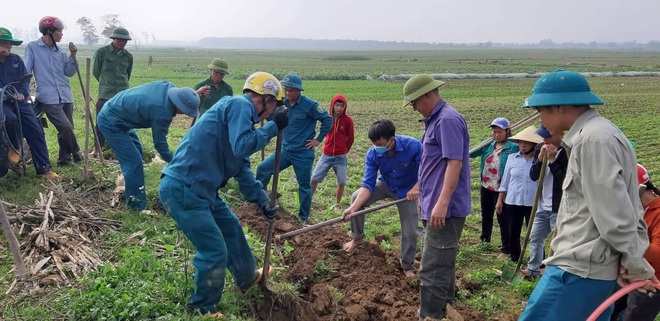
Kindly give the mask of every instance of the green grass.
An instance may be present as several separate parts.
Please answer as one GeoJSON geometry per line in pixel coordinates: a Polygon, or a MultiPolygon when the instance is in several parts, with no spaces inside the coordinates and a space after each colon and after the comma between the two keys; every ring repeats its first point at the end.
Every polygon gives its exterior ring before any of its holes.
{"type": "MultiPolygon", "coordinates": [[[[401,107],[403,83],[361,80],[370,75],[428,72],[546,72],[562,67],[580,71],[660,71],[660,53],[638,52],[514,50],[480,51],[360,52],[250,51],[174,50],[136,51],[132,86],[159,79],[168,79],[180,86],[192,86],[208,74],[206,66],[213,57],[225,57],[229,62],[232,74],[226,78],[238,94],[247,75],[258,70],[270,71],[279,77],[293,70],[303,76],[306,94],[326,107],[333,95],[343,92],[348,98],[348,112],[354,120],[356,129],[355,144],[349,155],[348,172],[349,179],[341,205],[348,208],[351,193],[361,186],[364,156],[370,145],[365,131],[376,119],[389,118],[395,122],[398,134],[420,137],[423,131],[421,116],[410,109],[401,107]],[[154,69],[146,70],[147,56],[154,55],[154,69]],[[329,59],[331,57],[365,57],[370,60],[329,59]]],[[[193,320],[196,316],[184,311],[192,278],[192,247],[178,231],[174,222],[167,216],[149,216],[125,210],[114,211],[109,208],[103,215],[123,222],[120,230],[104,235],[102,251],[105,257],[112,257],[107,265],[84,277],[73,288],[49,289],[39,293],[4,294],[12,280],[10,252],[0,250],[0,319],[44,320],[49,319],[134,319],[193,320]],[[137,231],[145,231],[142,236],[111,249],[137,231]]],[[[659,143],[655,135],[657,104],[660,99],[660,78],[590,78],[592,89],[608,103],[598,109],[622,129],[637,145],[634,151],[653,177],[660,175],[659,143]]],[[[479,244],[480,225],[477,176],[478,162],[475,158],[471,163],[473,180],[472,211],[463,233],[458,261],[458,273],[486,284],[482,292],[458,297],[460,302],[468,304],[494,318],[522,311],[522,305],[534,285],[508,286],[492,278],[492,269],[502,265],[496,259],[498,240],[488,247],[479,244]]],[[[531,91],[535,79],[488,79],[484,80],[450,80],[441,89],[442,96],[465,116],[470,130],[472,147],[489,136],[488,125],[493,118],[504,116],[515,122],[531,112],[520,108],[520,104],[531,91]]],[[[12,203],[25,205],[33,203],[43,188],[32,167],[28,167],[28,176],[20,177],[10,174],[0,180],[0,197],[12,203]]],[[[370,241],[377,235],[384,235],[381,247],[397,249],[399,241],[399,218],[394,207],[367,216],[366,237],[370,241]]],[[[250,318],[248,305],[259,298],[258,290],[242,294],[234,288],[229,274],[226,289],[219,308],[232,319],[242,320],[250,318]]],[[[340,215],[328,209],[334,202],[336,182],[332,170],[319,186],[313,202],[312,220],[319,222],[340,215]]],[[[282,207],[292,213],[297,211],[297,184],[291,168],[281,173],[282,207]]],[[[83,104],[77,79],[73,78],[71,84],[74,91],[76,132],[80,145],[84,142],[83,104]]],[[[146,187],[150,208],[155,205],[161,167],[153,164],[145,168],[146,187]]],[[[112,188],[118,167],[106,166],[93,162],[92,167],[104,187],[112,188]]],[[[173,151],[184,135],[190,119],[184,117],[174,121],[168,138],[173,151]]],[[[56,171],[72,180],[75,186],[83,186],[79,167],[56,168],[56,171]]],[[[138,130],[148,160],[155,154],[150,130],[138,130]]],[[[282,282],[281,271],[276,270],[273,287],[295,295],[296,285],[282,282]]],[[[57,154],[56,132],[52,126],[47,129],[47,140],[53,165],[57,154]]],[[[331,256],[317,262],[318,277],[323,277],[332,272],[330,268],[331,256]]],[[[283,266],[283,257],[294,248],[286,246],[282,249],[273,249],[273,264],[283,266]]],[[[264,244],[252,237],[248,240],[259,263],[264,251],[264,244]]],[[[241,198],[236,182],[231,181],[222,193],[241,198]]],[[[258,152],[251,157],[254,170],[261,159],[258,152]]],[[[92,50],[82,48],[80,58],[91,57],[92,50]]],[[[335,301],[339,302],[344,294],[331,289],[335,301]]],[[[240,205],[239,201],[224,197],[233,206],[240,205]]],[[[96,93],[96,82],[92,81],[92,94],[96,93]]],[[[266,149],[269,154],[274,147],[274,141],[266,149]]],[[[500,238],[495,227],[493,241],[500,238]]],[[[2,248],[8,248],[2,236],[2,248]]]]}

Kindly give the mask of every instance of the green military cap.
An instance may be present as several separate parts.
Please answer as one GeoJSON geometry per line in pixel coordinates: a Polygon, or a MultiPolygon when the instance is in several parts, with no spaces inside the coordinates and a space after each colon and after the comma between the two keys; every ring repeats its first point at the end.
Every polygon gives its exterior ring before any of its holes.
{"type": "Polygon", "coordinates": [[[411,78],[405,83],[404,88],[404,102],[403,107],[410,105],[413,101],[425,94],[445,84],[445,82],[438,80],[433,79],[430,75],[426,74],[420,74],[411,78]]]}
{"type": "Polygon", "coordinates": [[[115,28],[109,38],[114,39],[132,40],[132,39],[128,30],[122,27],[119,27],[115,28]]]}
{"type": "Polygon", "coordinates": [[[215,70],[226,74],[229,74],[228,69],[229,69],[227,61],[221,58],[215,58],[208,66],[211,70],[215,70]]]}

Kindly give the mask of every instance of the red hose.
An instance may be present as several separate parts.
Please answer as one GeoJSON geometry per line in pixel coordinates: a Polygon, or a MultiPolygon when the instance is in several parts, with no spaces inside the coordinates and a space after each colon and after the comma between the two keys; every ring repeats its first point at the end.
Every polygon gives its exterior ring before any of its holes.
{"type": "MultiPolygon", "coordinates": [[[[644,280],[642,281],[638,281],[630,284],[622,288],[616,292],[602,303],[590,316],[586,321],[596,321],[599,316],[610,306],[616,302],[619,299],[628,293],[633,291],[641,287],[645,286],[648,280],[644,280]]],[[[654,284],[654,287],[660,291],[660,284],[654,284]]]]}

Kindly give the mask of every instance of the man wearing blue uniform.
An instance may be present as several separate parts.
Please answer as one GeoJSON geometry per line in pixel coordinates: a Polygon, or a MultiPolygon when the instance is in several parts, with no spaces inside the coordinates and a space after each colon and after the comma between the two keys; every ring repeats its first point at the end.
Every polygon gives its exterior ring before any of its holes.
{"type": "MultiPolygon", "coordinates": [[[[19,140],[21,131],[30,146],[36,172],[40,176],[45,179],[58,179],[58,175],[52,171],[43,129],[37,119],[32,106],[26,101],[29,94],[29,81],[20,80],[28,73],[23,61],[18,55],[11,53],[12,46],[22,44],[22,40],[14,39],[8,28],[0,27],[0,88],[13,83],[17,91],[18,110],[14,110],[13,100],[9,97],[5,96],[2,109],[8,138],[14,147],[19,148],[23,145],[19,140]]],[[[16,165],[20,162],[20,155],[11,148],[8,148],[8,159],[11,164],[16,165]]],[[[6,175],[6,167],[0,171],[0,176],[6,175]]]]}
{"type": "MultiPolygon", "coordinates": [[[[311,178],[312,169],[315,156],[315,149],[330,131],[333,121],[332,117],[315,101],[299,93],[304,90],[301,78],[295,74],[287,74],[281,82],[286,98],[283,102],[290,112],[291,125],[286,128],[283,133],[283,143],[280,170],[293,166],[298,185],[299,209],[298,216],[304,223],[308,223],[312,199],[311,178]],[[319,134],[315,137],[317,121],[321,123],[319,134]]],[[[274,171],[275,152],[258,165],[256,177],[266,188],[274,171]]]]}
{"type": "MultiPolygon", "coordinates": [[[[218,319],[224,319],[217,306],[222,294],[225,282],[226,268],[230,271],[237,286],[244,290],[261,281],[263,270],[257,270],[254,259],[238,219],[217,192],[232,177],[238,181],[240,191],[247,201],[258,204],[268,220],[275,219],[278,207],[270,207],[269,198],[259,181],[255,180],[250,163],[250,155],[260,150],[288,124],[286,107],[280,107],[273,112],[277,105],[281,104],[282,90],[280,82],[269,73],[258,72],[251,75],[245,83],[242,95],[224,97],[204,113],[184,137],[173,160],[164,168],[159,193],[161,203],[183,232],[192,242],[198,250],[194,258],[196,287],[188,301],[188,307],[218,319]],[[267,123],[261,128],[255,130],[254,125],[272,114],[272,121],[267,123]]],[[[269,275],[274,270],[270,266],[269,275]]]]}
{"type": "Polygon", "coordinates": [[[177,114],[185,114],[191,117],[197,117],[197,109],[200,99],[196,92],[190,88],[176,88],[173,83],[166,81],[156,81],[119,92],[107,101],[98,115],[98,127],[118,158],[125,181],[125,198],[127,206],[136,210],[146,210],[146,197],[142,157],[142,145],[135,130],[137,128],[151,128],[154,146],[164,161],[169,163],[173,158],[166,139],[173,117],[177,114]]]}

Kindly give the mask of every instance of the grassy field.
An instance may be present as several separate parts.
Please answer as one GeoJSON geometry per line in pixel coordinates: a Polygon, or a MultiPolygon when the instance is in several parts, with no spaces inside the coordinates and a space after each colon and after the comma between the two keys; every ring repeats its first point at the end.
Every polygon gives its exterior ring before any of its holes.
{"type": "MultiPolygon", "coordinates": [[[[377,119],[388,118],[395,122],[398,133],[420,138],[423,130],[419,114],[408,108],[401,108],[403,83],[363,80],[368,76],[375,78],[382,74],[451,72],[467,73],[547,72],[560,68],[581,71],[660,71],[660,53],[644,52],[573,51],[480,51],[340,52],[272,51],[220,51],[174,48],[136,52],[132,86],[160,79],[170,80],[179,86],[191,86],[208,76],[207,65],[213,57],[223,57],[229,61],[231,75],[226,78],[238,94],[247,75],[260,69],[281,77],[288,72],[298,72],[303,77],[307,95],[327,107],[332,96],[342,92],[348,99],[348,113],[353,117],[356,128],[356,142],[349,156],[349,181],[341,207],[348,207],[350,194],[361,185],[364,155],[370,146],[366,133],[368,126],[377,119]],[[147,55],[154,55],[154,66],[151,71],[146,68],[147,55]]],[[[106,265],[79,280],[74,286],[5,294],[14,276],[10,272],[12,259],[3,236],[0,250],[0,319],[13,320],[69,319],[74,320],[135,320],[139,319],[188,320],[197,318],[186,313],[184,307],[192,277],[191,257],[186,252],[192,248],[167,215],[149,216],[129,211],[114,211],[110,208],[102,215],[122,221],[122,228],[103,237],[103,257],[112,257],[106,265]],[[139,230],[145,233],[131,242],[121,242],[139,230]]],[[[591,78],[592,90],[607,102],[599,110],[621,128],[635,144],[639,162],[645,165],[652,177],[660,177],[660,144],[656,138],[657,115],[660,110],[660,78],[591,78]]],[[[526,282],[515,287],[505,285],[495,278],[494,269],[501,267],[496,259],[498,242],[485,246],[479,243],[480,223],[478,196],[478,159],[472,162],[473,207],[464,231],[458,260],[459,274],[481,283],[484,289],[477,294],[461,293],[458,300],[495,319],[519,313],[534,285],[526,282]]],[[[494,117],[505,116],[514,122],[531,113],[519,106],[530,92],[536,79],[488,79],[484,80],[451,80],[440,90],[445,99],[466,117],[473,147],[488,136],[488,125],[494,117]]],[[[25,205],[32,204],[44,188],[30,166],[28,176],[21,177],[11,174],[0,180],[0,195],[4,201],[25,205]]],[[[398,217],[392,208],[372,215],[367,220],[367,239],[379,234],[392,237],[380,244],[385,249],[397,248],[399,226],[398,217]]],[[[260,296],[257,290],[243,294],[227,285],[219,308],[232,319],[244,320],[252,302],[260,296]]],[[[331,173],[320,186],[313,202],[312,220],[319,221],[334,218],[337,214],[327,210],[334,202],[335,177],[331,173]]],[[[292,169],[281,173],[282,207],[295,214],[297,186],[292,169]]],[[[71,83],[76,99],[76,130],[81,146],[84,140],[83,102],[78,81],[73,77],[71,83]]],[[[161,166],[148,166],[145,171],[150,208],[155,205],[161,166]]],[[[175,121],[168,137],[173,151],[184,136],[190,120],[185,117],[175,121]]],[[[93,163],[102,185],[112,188],[117,167],[106,167],[93,163]],[[101,170],[109,175],[104,179],[101,170]]],[[[220,192],[235,207],[243,202],[234,182],[220,192]]],[[[79,167],[54,168],[77,185],[83,185],[79,167]]],[[[149,130],[139,130],[147,160],[155,154],[149,130]]],[[[51,126],[46,130],[52,163],[56,162],[57,146],[55,129],[51,126]]],[[[258,261],[265,246],[254,238],[249,238],[258,261]]],[[[273,279],[279,288],[295,292],[295,285],[282,283],[277,273],[273,279]]],[[[78,55],[84,70],[84,58],[92,56],[93,50],[82,48],[78,55]]],[[[276,253],[274,264],[282,264],[284,251],[276,253]]],[[[254,170],[260,159],[259,153],[252,156],[254,170]]],[[[92,81],[92,97],[96,92],[96,82],[92,81]]],[[[272,152],[274,141],[266,150],[272,152]]]]}

